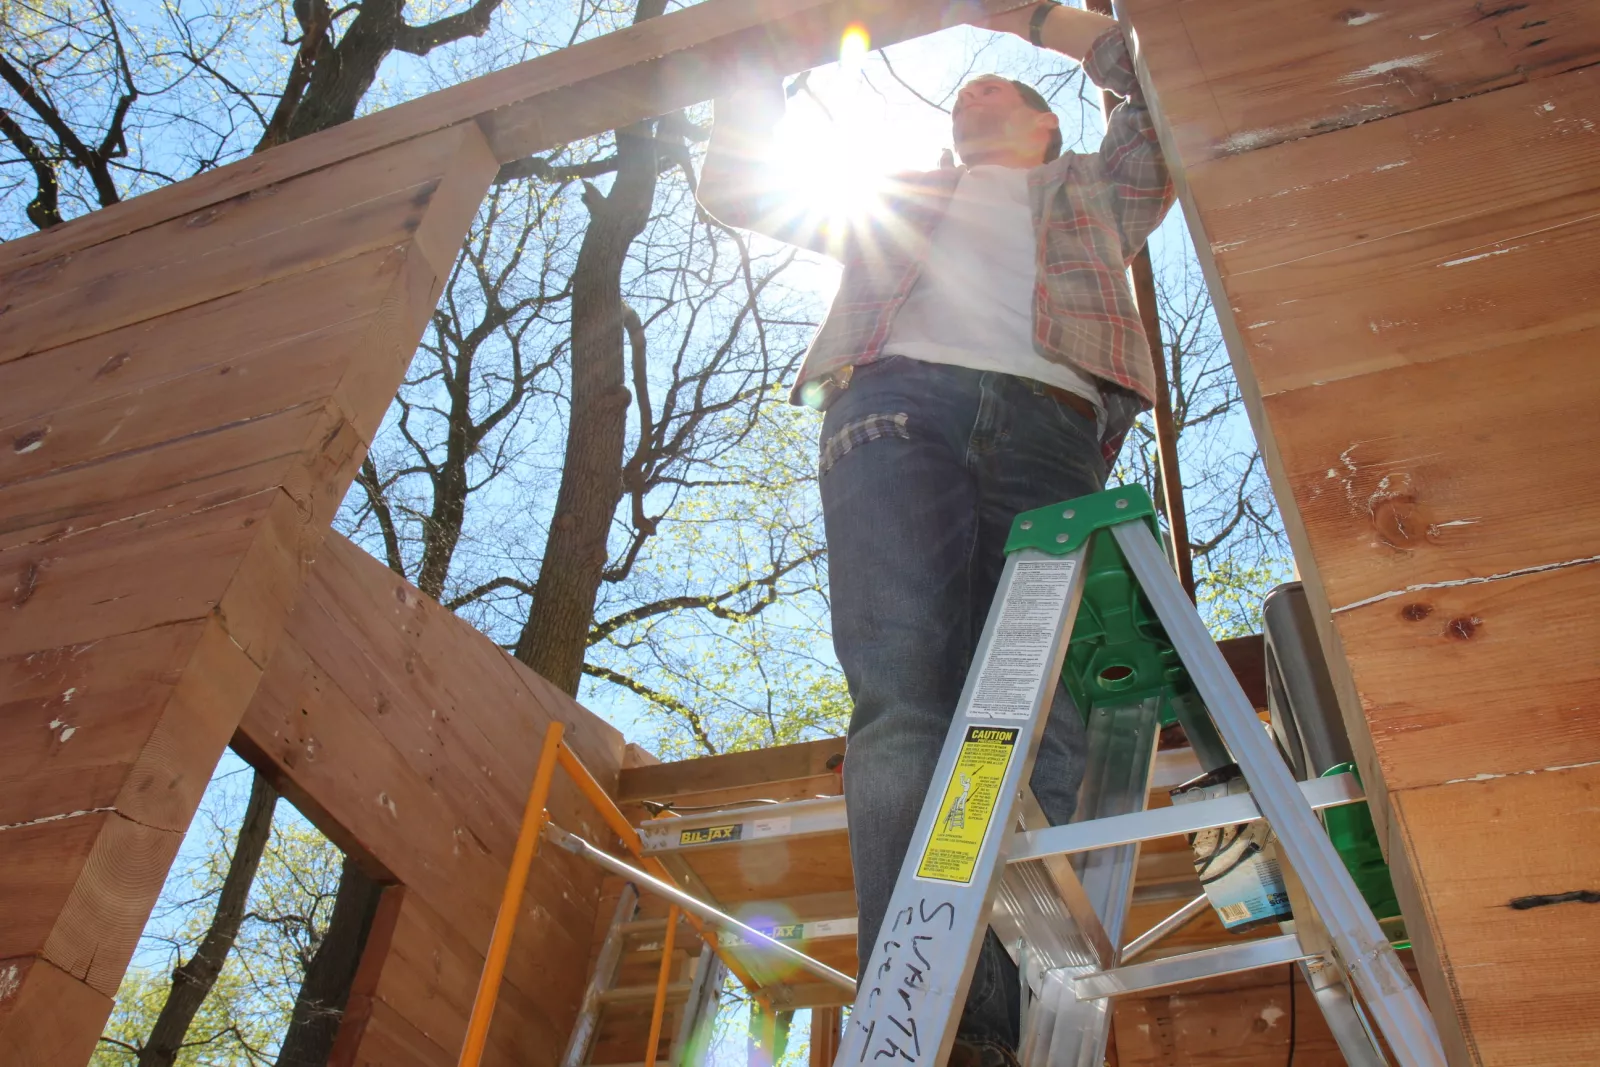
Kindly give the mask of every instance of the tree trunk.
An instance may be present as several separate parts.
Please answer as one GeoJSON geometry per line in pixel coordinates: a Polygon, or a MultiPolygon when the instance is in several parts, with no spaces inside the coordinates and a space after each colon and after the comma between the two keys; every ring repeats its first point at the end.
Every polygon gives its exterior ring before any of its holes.
{"type": "Polygon", "coordinates": [[[208,995],[222,969],[243,920],[249,893],[269,837],[278,794],[262,776],[256,773],[241,827],[211,922],[195,954],[173,972],[172,989],[138,1057],[138,1067],[171,1067],[183,1046],[192,1020],[208,995]]]}
{"type": "Polygon", "coordinates": [[[424,548],[416,582],[421,592],[440,602],[454,552],[460,540],[469,492],[467,467],[475,444],[468,437],[472,425],[471,380],[478,342],[475,334],[464,340],[452,375],[446,379],[446,388],[450,399],[445,458],[433,480],[433,506],[423,530],[424,548]]]}
{"type": "Polygon", "coordinates": [[[396,37],[404,25],[402,5],[398,0],[363,0],[358,13],[335,48],[325,49],[316,64],[288,123],[286,140],[294,140],[353,119],[357,107],[374,80],[381,64],[394,47],[396,37]]]}
{"type": "MultiPolygon", "coordinates": [[[[592,217],[582,241],[572,279],[572,383],[565,462],[554,513],[528,617],[516,646],[516,657],[564,691],[575,696],[580,682],[596,597],[608,556],[608,536],[623,489],[622,472],[629,393],[625,385],[624,318],[621,277],[628,250],[647,222],[656,186],[657,162],[651,121],[616,131],[618,170],[609,196],[586,183],[583,200],[592,217]]],[[[640,0],[635,23],[662,13],[665,0],[640,0]]]]}
{"type": "Polygon", "coordinates": [[[345,858],[329,927],[307,968],[275,1067],[325,1067],[344,1014],[350,989],[384,885],[371,880],[349,857],[345,858]]]}

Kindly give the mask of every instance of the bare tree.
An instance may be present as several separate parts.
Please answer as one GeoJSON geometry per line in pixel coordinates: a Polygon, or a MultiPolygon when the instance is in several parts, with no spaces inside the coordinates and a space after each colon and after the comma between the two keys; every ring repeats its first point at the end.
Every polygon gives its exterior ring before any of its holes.
{"type": "Polygon", "coordinates": [[[234,943],[245,916],[248,895],[270,835],[278,795],[260,775],[255,776],[245,813],[209,927],[193,955],[173,971],[171,991],[137,1055],[138,1067],[171,1067],[185,1047],[192,1020],[212,989],[234,943]]]}
{"type": "Polygon", "coordinates": [[[0,24],[0,136],[11,153],[0,154],[0,199],[31,192],[22,213],[37,230],[50,227],[81,211],[111,205],[132,192],[174,180],[229,153],[235,126],[218,112],[181,105],[199,88],[193,67],[168,63],[167,34],[187,35],[193,48],[214,56],[238,48],[255,16],[242,6],[218,8],[202,27],[187,23],[170,7],[143,27],[133,24],[107,0],[7,0],[0,24]],[[188,148],[182,153],[146,150],[141,137],[148,130],[179,129],[188,148]]]}

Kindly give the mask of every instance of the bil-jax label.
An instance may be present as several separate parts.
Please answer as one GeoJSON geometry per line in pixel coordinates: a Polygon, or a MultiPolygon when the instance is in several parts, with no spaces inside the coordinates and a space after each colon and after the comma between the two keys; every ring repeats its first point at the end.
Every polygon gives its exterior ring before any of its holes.
{"type": "Polygon", "coordinates": [[[680,832],[679,839],[680,846],[708,844],[737,841],[742,838],[743,824],[726,825],[684,830],[680,832]]]}
{"type": "Polygon", "coordinates": [[[924,849],[916,872],[919,879],[970,885],[979,855],[990,828],[1001,786],[1015,750],[1019,729],[969,726],[945,790],[938,817],[924,849]]]}

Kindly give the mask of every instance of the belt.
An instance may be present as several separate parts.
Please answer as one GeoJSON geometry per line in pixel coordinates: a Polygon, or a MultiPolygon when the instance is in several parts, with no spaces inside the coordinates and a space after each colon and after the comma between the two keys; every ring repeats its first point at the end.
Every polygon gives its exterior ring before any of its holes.
{"type": "MultiPolygon", "coordinates": [[[[1049,398],[1069,408],[1091,422],[1098,424],[1099,414],[1093,403],[1086,398],[1068,390],[1032,379],[1018,377],[1035,394],[1049,398]]],[[[844,367],[822,379],[823,386],[838,390],[848,389],[856,367],[852,365],[844,367]]]]}
{"type": "Polygon", "coordinates": [[[1098,423],[1098,413],[1092,402],[1080,395],[1059,387],[1037,382],[1027,379],[1030,388],[1038,394],[1054,400],[1081,415],[1092,423],[1098,423]]]}

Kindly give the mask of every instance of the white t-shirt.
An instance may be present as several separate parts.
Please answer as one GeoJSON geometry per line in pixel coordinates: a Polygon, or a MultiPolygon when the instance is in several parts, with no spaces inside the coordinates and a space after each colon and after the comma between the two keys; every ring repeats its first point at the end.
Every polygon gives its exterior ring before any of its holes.
{"type": "Polygon", "coordinates": [[[1037,242],[1028,195],[1027,170],[987,165],[970,168],[961,179],[935,232],[920,277],[895,317],[883,353],[935,363],[1020,376],[1065,389],[1102,407],[1099,390],[1090,375],[1040,356],[1033,346],[1033,308],[1037,242]]]}

